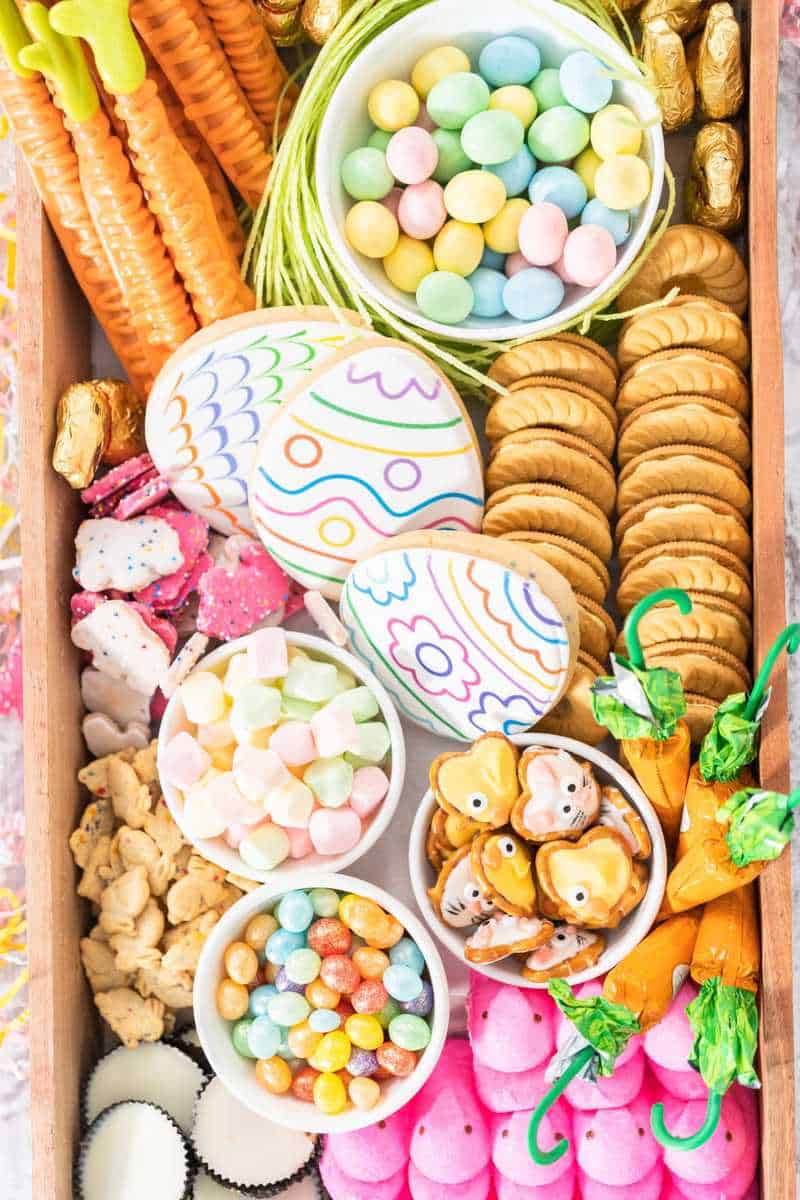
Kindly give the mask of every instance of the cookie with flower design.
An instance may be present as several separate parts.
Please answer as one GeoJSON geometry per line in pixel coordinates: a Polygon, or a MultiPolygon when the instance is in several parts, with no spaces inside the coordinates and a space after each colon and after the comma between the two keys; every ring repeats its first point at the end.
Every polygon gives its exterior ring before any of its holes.
{"type": "Polygon", "coordinates": [[[531,746],[522,755],[518,769],[522,792],[511,813],[511,824],[521,836],[533,842],[546,842],[558,838],[576,839],[597,820],[601,797],[600,787],[588,762],[580,762],[565,750],[553,747],[531,746]]]}

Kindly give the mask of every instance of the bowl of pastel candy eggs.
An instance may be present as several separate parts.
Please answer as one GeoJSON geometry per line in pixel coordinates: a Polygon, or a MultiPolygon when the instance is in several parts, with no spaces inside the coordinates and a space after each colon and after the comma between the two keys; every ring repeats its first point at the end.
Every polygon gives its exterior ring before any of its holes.
{"type": "Polygon", "coordinates": [[[663,184],[664,153],[658,108],[625,51],[587,18],[549,0],[439,0],[410,14],[373,41],[356,59],[334,93],[320,130],[315,174],[321,206],[338,252],[373,301],[429,332],[465,339],[502,339],[540,334],[577,317],[610,290],[632,264],[655,219],[663,184]]]}
{"type": "Polygon", "coordinates": [[[394,705],[379,681],[351,654],[318,637],[268,627],[226,644],[201,660],[171,697],[159,731],[158,767],[164,798],[184,835],[204,857],[235,875],[263,882],[308,868],[342,870],[370,848],[388,826],[397,806],[406,769],[403,733],[394,705]]]}
{"type": "Polygon", "coordinates": [[[355,1130],[383,1119],[404,1104],[422,1087],[439,1057],[446,1036],[449,1013],[446,974],[430,935],[418,918],[379,887],[345,875],[303,871],[289,891],[277,892],[268,884],[245,896],[223,915],[207,939],[198,966],[194,988],[195,1021],[201,1044],[215,1073],[248,1107],[286,1126],[316,1132],[355,1130]]]}

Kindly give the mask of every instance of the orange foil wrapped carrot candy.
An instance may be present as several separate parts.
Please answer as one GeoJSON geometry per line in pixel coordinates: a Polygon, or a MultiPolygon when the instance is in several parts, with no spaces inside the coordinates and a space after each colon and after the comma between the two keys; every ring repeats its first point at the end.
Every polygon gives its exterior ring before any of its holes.
{"type": "Polygon", "coordinates": [[[48,78],[64,111],[78,159],[80,180],[86,203],[136,327],[142,327],[152,368],[156,370],[198,328],[184,288],[177,276],[161,236],[118,137],[111,131],[108,119],[100,107],[82,49],[75,40],[57,33],[50,24],[48,11],[41,3],[26,4],[23,17],[36,42],[19,52],[22,65],[42,72],[48,78]]]}
{"type": "Polygon", "coordinates": [[[88,209],[80,183],[78,161],[60,111],[53,102],[45,82],[37,72],[22,65],[17,55],[32,41],[13,0],[0,0],[0,98],[12,129],[15,143],[25,159],[51,223],[74,274],[131,382],[143,397],[154,379],[154,371],[137,327],[130,313],[88,209]]]}
{"type": "Polygon", "coordinates": [[[165,244],[191,298],[193,308],[202,326],[256,307],[254,294],[240,278],[238,263],[219,225],[207,185],[172,128],[155,82],[147,78],[144,58],[128,18],[128,0],[63,0],[50,10],[50,25],[61,34],[83,37],[91,46],[96,66],[106,88],[114,98],[116,114],[125,122],[129,152],[152,211],[158,221],[165,244]]]}
{"type": "MultiPolygon", "coordinates": [[[[761,951],[756,902],[755,885],[749,884],[707,903],[703,910],[691,963],[691,976],[699,985],[712,978],[719,977],[725,986],[741,988],[753,992],[757,992],[760,976],[761,951]]],[[[693,917],[691,912],[670,919],[666,924],[693,917]]]]}
{"type": "Polygon", "coordinates": [[[234,73],[254,112],[264,125],[268,132],[272,132],[277,117],[281,129],[286,126],[297,91],[296,87],[287,86],[287,73],[273,42],[251,0],[202,0],[202,5],[223,47],[234,73]]]}

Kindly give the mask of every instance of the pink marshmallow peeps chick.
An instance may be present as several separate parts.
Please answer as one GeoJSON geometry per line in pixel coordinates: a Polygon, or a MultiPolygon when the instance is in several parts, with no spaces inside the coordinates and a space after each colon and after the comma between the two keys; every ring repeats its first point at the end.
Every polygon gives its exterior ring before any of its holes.
{"type": "Polygon", "coordinates": [[[661,1200],[663,1184],[665,1175],[663,1164],[660,1160],[644,1178],[629,1186],[616,1186],[598,1182],[583,1172],[579,1173],[581,1200],[661,1200]]]}
{"type": "Polygon", "coordinates": [[[501,984],[472,972],[467,1005],[469,1034],[475,1059],[496,1071],[514,1073],[538,1067],[550,1057],[554,1046],[554,1022],[556,1010],[554,1003],[545,992],[501,984]]]}
{"type": "Polygon", "coordinates": [[[546,1064],[519,1072],[498,1071],[485,1065],[476,1056],[473,1060],[473,1071],[476,1089],[481,1102],[490,1112],[498,1114],[527,1110],[540,1101],[547,1091],[549,1086],[545,1079],[546,1064]]]}
{"type": "Polygon", "coordinates": [[[652,1072],[661,1087],[671,1094],[682,1099],[706,1099],[707,1089],[698,1071],[688,1067],[688,1058],[694,1038],[686,1013],[686,1006],[699,994],[694,982],[686,981],[674,998],[667,1012],[660,1022],[647,1031],[643,1038],[643,1046],[652,1072]]]}
{"type": "Polygon", "coordinates": [[[684,1200],[749,1200],[759,1162],[760,1144],[758,1106],[755,1094],[752,1090],[736,1085],[728,1094],[737,1102],[745,1122],[745,1137],[744,1152],[732,1170],[717,1183],[692,1183],[672,1172],[672,1182],[677,1195],[684,1200]]]}
{"type": "Polygon", "coordinates": [[[405,1164],[385,1180],[368,1182],[356,1179],[348,1175],[338,1166],[328,1142],[319,1163],[319,1170],[322,1181],[332,1200],[400,1200],[406,1190],[406,1169],[405,1164]]]}
{"type": "Polygon", "coordinates": [[[594,1112],[574,1111],[574,1145],[579,1167],[587,1175],[599,1183],[623,1188],[640,1182],[651,1172],[662,1157],[661,1149],[653,1136],[650,1126],[650,1109],[655,1096],[647,1080],[638,1096],[627,1107],[601,1110],[594,1112]]]}
{"type": "MultiPolygon", "coordinates": [[[[758,1146],[758,1126],[753,1099],[743,1099],[742,1089],[728,1091],[723,1098],[720,1121],[712,1137],[696,1150],[667,1149],[664,1153],[665,1164],[673,1175],[677,1187],[688,1196],[711,1197],[724,1194],[727,1200],[736,1193],[726,1187],[729,1180],[744,1194],[755,1171],[755,1163],[751,1161],[752,1148],[758,1146]],[[740,1176],[736,1177],[736,1170],[741,1163],[744,1169],[740,1176]]],[[[673,1100],[666,1103],[668,1127],[679,1137],[685,1136],[701,1126],[705,1115],[705,1103],[701,1100],[685,1102],[673,1100]]]]}
{"type": "Polygon", "coordinates": [[[511,823],[520,836],[535,842],[542,842],[557,838],[577,838],[597,819],[600,805],[600,788],[588,764],[580,762],[566,751],[533,746],[524,751],[518,767],[519,778],[523,790],[511,813],[511,823]]]}
{"type": "Polygon", "coordinates": [[[553,1163],[540,1166],[531,1159],[528,1147],[528,1132],[532,1109],[496,1117],[493,1124],[492,1159],[496,1172],[511,1182],[526,1188],[534,1188],[548,1195],[559,1181],[569,1180],[568,1196],[575,1182],[575,1156],[572,1147],[570,1107],[560,1098],[543,1118],[539,1128],[539,1146],[548,1151],[565,1137],[570,1143],[569,1149],[553,1163]]]}
{"type": "Polygon", "coordinates": [[[360,1130],[329,1135],[325,1144],[339,1170],[352,1179],[368,1184],[381,1183],[387,1181],[406,1165],[408,1158],[408,1148],[412,1113],[408,1105],[386,1119],[360,1130]]]}
{"type": "MultiPolygon", "coordinates": [[[[410,1158],[417,1171],[429,1181],[441,1185],[459,1185],[475,1179],[486,1167],[490,1158],[489,1135],[483,1109],[475,1092],[469,1067],[468,1044],[462,1043],[468,1053],[452,1051],[442,1068],[439,1063],[430,1081],[432,1086],[422,1090],[413,1105],[414,1121],[410,1145],[410,1158]]],[[[417,1190],[422,1191],[421,1182],[417,1190]]]]}

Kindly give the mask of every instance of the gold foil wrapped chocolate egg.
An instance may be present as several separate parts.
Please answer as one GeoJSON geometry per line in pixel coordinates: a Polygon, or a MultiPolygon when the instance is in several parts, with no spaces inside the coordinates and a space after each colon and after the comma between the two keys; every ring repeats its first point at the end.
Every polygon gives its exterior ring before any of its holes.
{"type": "Polygon", "coordinates": [[[744,101],[744,71],[742,57],[742,33],[731,3],[721,2],[711,6],[699,46],[695,78],[698,94],[700,115],[705,119],[719,120],[736,116],[744,101]]]}
{"type": "Polygon", "coordinates": [[[52,458],[53,467],[74,489],[82,489],[91,483],[100,464],[115,466],[144,451],[144,402],[128,383],[114,379],[100,379],[71,384],[60,397],[57,412],[57,431],[52,458]]]}
{"type": "Polygon", "coordinates": [[[644,62],[652,73],[662,114],[664,132],[673,132],[684,126],[692,119],[695,103],[695,86],[687,66],[683,42],[664,17],[657,17],[643,24],[641,55],[644,62]]]}
{"type": "Polygon", "coordinates": [[[353,0],[305,0],[302,11],[302,26],[307,35],[315,44],[320,45],[324,44],[348,9],[352,6],[353,0]]]}
{"type": "Polygon", "coordinates": [[[692,34],[702,26],[707,0],[646,0],[638,14],[643,24],[658,17],[663,17],[673,31],[683,37],[692,34]]]}
{"type": "Polygon", "coordinates": [[[259,13],[269,34],[277,46],[291,46],[302,40],[305,35],[301,24],[302,0],[256,0],[259,13]]]}
{"type": "Polygon", "coordinates": [[[724,122],[711,122],[702,127],[695,140],[690,163],[690,172],[686,187],[686,206],[688,219],[699,225],[724,233],[733,233],[743,225],[745,199],[743,182],[744,160],[744,146],[741,134],[731,125],[724,122]]]}

